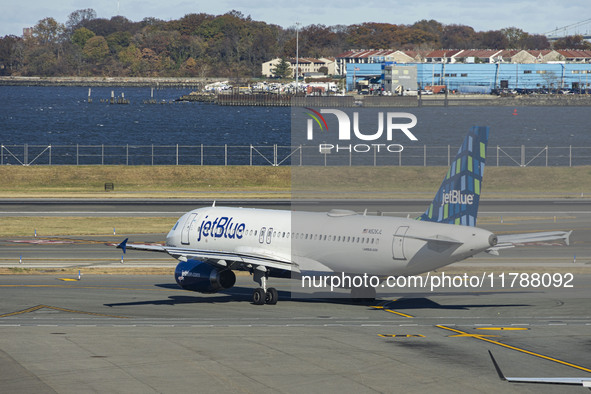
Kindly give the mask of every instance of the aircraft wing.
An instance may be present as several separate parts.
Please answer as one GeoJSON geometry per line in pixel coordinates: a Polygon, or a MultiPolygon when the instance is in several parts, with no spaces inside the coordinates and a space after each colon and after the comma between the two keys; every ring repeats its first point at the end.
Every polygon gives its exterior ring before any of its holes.
{"type": "Polygon", "coordinates": [[[128,249],[167,253],[173,257],[181,261],[186,261],[192,259],[200,260],[215,265],[220,265],[218,262],[222,261],[227,262],[235,262],[243,264],[245,267],[249,265],[257,266],[261,265],[266,267],[296,272],[300,272],[298,265],[292,262],[288,257],[272,253],[264,249],[246,248],[236,250],[232,252],[215,250],[198,249],[173,247],[151,244],[128,244],[126,239],[116,247],[122,249],[124,253],[128,249]]]}
{"type": "Polygon", "coordinates": [[[577,385],[579,385],[591,389],[591,378],[563,378],[555,377],[557,378],[545,377],[506,377],[501,370],[499,366],[493,356],[491,350],[488,351],[494,366],[499,377],[502,380],[513,383],[526,383],[549,384],[577,385]]]}
{"type": "Polygon", "coordinates": [[[497,244],[485,251],[497,256],[499,250],[523,245],[532,244],[543,242],[562,242],[569,246],[570,240],[571,231],[561,231],[543,232],[529,233],[515,234],[499,235],[497,244]]]}

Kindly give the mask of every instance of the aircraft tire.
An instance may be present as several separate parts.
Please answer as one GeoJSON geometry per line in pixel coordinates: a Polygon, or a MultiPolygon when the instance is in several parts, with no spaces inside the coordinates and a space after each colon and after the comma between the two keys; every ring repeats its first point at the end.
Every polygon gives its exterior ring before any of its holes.
{"type": "Polygon", "coordinates": [[[277,303],[278,299],[278,293],[276,289],[274,288],[268,288],[265,296],[265,303],[270,305],[274,305],[277,303]]]}
{"type": "Polygon", "coordinates": [[[253,291],[252,300],[253,304],[257,305],[261,305],[265,304],[266,296],[264,290],[261,288],[257,288],[253,291]]]}

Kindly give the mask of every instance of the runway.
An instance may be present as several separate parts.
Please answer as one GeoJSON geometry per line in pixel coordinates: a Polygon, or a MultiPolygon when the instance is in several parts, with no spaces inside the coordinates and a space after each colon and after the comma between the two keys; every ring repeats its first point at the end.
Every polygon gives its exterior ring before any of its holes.
{"type": "MultiPolygon", "coordinates": [[[[450,266],[450,272],[482,272],[493,268],[498,272],[530,272],[573,273],[572,287],[501,285],[498,278],[479,287],[423,289],[414,287],[383,290],[375,304],[356,304],[318,294],[309,299],[293,289],[294,281],[272,279],[281,296],[277,306],[256,306],[249,303],[254,282],[247,276],[239,276],[235,287],[219,294],[208,295],[183,291],[175,285],[172,271],[176,261],[149,252],[135,259],[127,256],[123,265],[167,266],[171,275],[83,275],[88,266],[121,266],[120,251],[107,245],[127,236],[59,237],[56,242],[36,243],[34,237],[0,240],[0,265],[20,267],[68,265],[82,269],[82,278],[65,274],[0,276],[0,390],[13,393],[44,392],[74,393],[87,392],[151,393],[208,392],[303,392],[533,392],[582,392],[581,387],[511,384],[499,380],[486,350],[491,350],[506,376],[591,376],[590,348],[591,310],[588,299],[591,291],[590,203],[560,204],[549,202],[524,204],[507,202],[488,205],[482,202],[479,226],[498,232],[516,232],[544,230],[574,230],[570,246],[538,245],[503,251],[499,257],[484,255],[450,266]],[[25,256],[21,265],[14,258],[19,252],[25,256]]],[[[39,212],[67,215],[80,209],[80,205],[59,208],[39,205],[39,212]]],[[[160,242],[165,234],[130,235],[134,242],[160,242]]],[[[172,223],[177,210],[186,211],[192,207],[169,206],[172,223]]],[[[108,214],[117,215],[131,206],[108,208],[108,214]]],[[[155,207],[135,205],[138,213],[155,207]]],[[[83,212],[104,211],[88,206],[83,212]]],[[[8,205],[0,205],[0,211],[9,212],[8,205]]],[[[25,208],[14,206],[13,213],[25,208]]]]}

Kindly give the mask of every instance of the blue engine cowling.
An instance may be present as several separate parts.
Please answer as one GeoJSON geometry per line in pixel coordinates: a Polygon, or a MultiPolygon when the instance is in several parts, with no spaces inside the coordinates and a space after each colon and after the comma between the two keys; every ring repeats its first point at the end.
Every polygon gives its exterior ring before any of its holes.
{"type": "Polygon", "coordinates": [[[175,269],[175,280],[180,287],[186,290],[194,291],[204,293],[213,293],[233,287],[236,281],[236,277],[233,271],[229,269],[220,270],[214,266],[198,260],[189,260],[186,262],[180,262],[175,269]]]}

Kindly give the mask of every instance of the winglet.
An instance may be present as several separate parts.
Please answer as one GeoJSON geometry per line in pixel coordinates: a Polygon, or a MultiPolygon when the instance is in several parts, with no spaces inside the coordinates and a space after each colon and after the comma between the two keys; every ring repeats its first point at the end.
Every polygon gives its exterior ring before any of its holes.
{"type": "Polygon", "coordinates": [[[117,247],[118,248],[122,249],[124,254],[126,253],[126,250],[128,239],[127,237],[125,240],[120,243],[117,247]]]}
{"type": "Polygon", "coordinates": [[[493,356],[491,351],[489,349],[488,352],[490,356],[494,366],[498,375],[501,380],[505,381],[507,380],[501,370],[493,356]]]}

